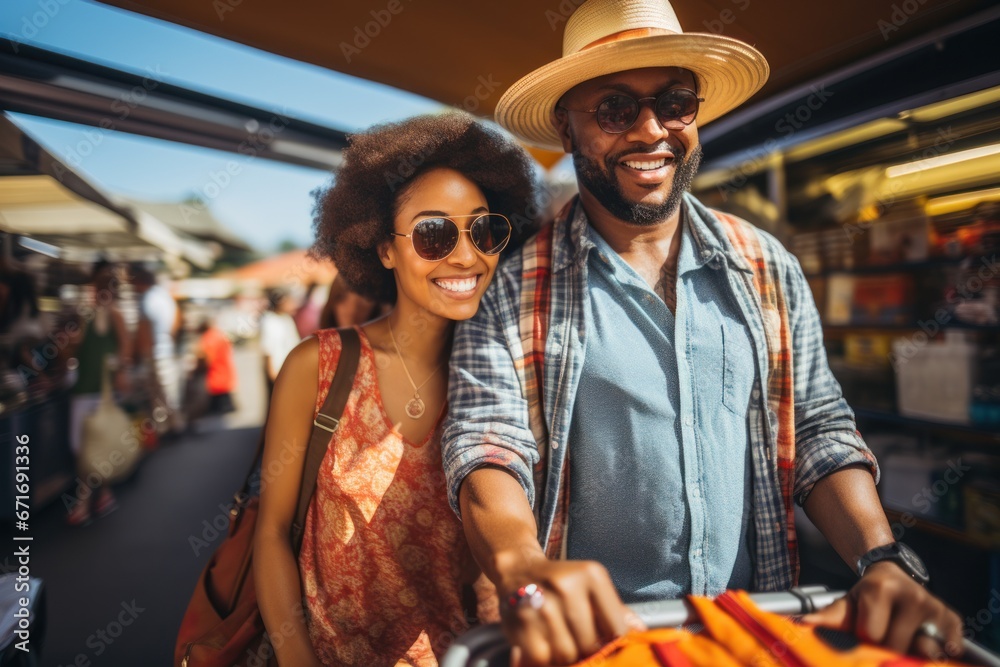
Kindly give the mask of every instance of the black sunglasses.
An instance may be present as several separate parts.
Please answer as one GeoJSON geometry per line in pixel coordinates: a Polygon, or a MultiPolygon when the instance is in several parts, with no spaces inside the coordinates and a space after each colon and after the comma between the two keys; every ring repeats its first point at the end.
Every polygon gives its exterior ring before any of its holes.
{"type": "Polygon", "coordinates": [[[683,88],[674,88],[663,92],[654,97],[637,98],[621,93],[610,96],[601,101],[596,108],[587,110],[578,110],[561,107],[569,111],[576,111],[582,113],[596,113],[596,120],[601,129],[610,134],[624,133],[634,125],[643,103],[652,100],[654,112],[661,125],[667,129],[681,129],[694,121],[699,110],[700,102],[705,101],[694,91],[683,88]]]}
{"type": "Polygon", "coordinates": [[[469,233],[473,244],[478,251],[485,255],[495,255],[500,253],[507,244],[511,236],[512,228],[508,219],[499,213],[451,216],[457,218],[475,218],[466,230],[460,229],[456,222],[450,218],[441,217],[429,218],[418,221],[409,234],[391,232],[392,236],[410,238],[415,252],[421,258],[430,261],[440,261],[449,256],[457,248],[461,233],[469,233]]]}

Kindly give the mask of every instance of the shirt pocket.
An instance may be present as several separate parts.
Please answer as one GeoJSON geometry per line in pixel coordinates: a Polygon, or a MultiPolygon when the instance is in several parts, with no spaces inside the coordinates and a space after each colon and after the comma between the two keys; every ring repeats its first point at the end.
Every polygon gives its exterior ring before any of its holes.
{"type": "Polygon", "coordinates": [[[754,378],[754,363],[752,350],[746,329],[742,324],[726,317],[722,324],[723,348],[723,405],[736,415],[745,416],[748,411],[750,394],[754,378]]]}

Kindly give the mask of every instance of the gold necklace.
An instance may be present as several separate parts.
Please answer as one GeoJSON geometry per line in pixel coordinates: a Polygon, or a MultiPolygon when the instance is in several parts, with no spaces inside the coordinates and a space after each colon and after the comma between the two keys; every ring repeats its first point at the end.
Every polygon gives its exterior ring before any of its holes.
{"type": "Polygon", "coordinates": [[[439,364],[432,372],[424,382],[417,386],[409,372],[395,338],[390,319],[386,319],[389,329],[392,342],[408,379],[414,390],[414,395],[406,404],[404,409],[408,417],[412,419],[418,419],[425,413],[425,405],[419,394],[419,390],[429,382],[434,376],[443,364],[439,364]]]}

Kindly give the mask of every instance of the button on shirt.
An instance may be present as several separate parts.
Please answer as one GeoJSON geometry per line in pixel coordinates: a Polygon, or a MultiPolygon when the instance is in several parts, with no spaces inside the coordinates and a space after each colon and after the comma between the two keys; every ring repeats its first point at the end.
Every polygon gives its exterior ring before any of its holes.
{"type": "Polygon", "coordinates": [[[709,250],[699,255],[688,223],[683,222],[674,315],[661,298],[588,224],[587,241],[591,246],[587,263],[586,352],[571,423],[569,558],[597,560],[606,566],[625,603],[680,597],[688,592],[712,596],[728,588],[750,588],[753,572],[748,539],[750,476],[747,412],[756,373],[751,338],[727,289],[724,259],[709,250]]]}

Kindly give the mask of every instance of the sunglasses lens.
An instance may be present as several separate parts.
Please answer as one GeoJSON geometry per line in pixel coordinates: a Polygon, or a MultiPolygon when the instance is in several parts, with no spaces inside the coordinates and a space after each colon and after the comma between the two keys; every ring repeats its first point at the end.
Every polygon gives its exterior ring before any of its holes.
{"type": "Polygon", "coordinates": [[[676,89],[662,93],[656,100],[656,114],[661,123],[679,122],[685,125],[689,124],[694,120],[699,106],[696,94],[686,89],[676,89]]]}
{"type": "Polygon", "coordinates": [[[483,253],[489,255],[497,254],[503,249],[510,237],[511,227],[507,219],[503,216],[496,214],[485,214],[475,219],[470,228],[473,244],[483,253]]]}
{"type": "Polygon", "coordinates": [[[457,244],[459,233],[457,226],[450,220],[442,218],[423,219],[414,226],[412,233],[412,238],[414,250],[421,258],[432,261],[440,260],[448,256],[453,251],[457,244]]]}
{"type": "Polygon", "coordinates": [[[621,95],[614,95],[601,102],[597,109],[597,120],[600,127],[608,133],[621,133],[626,131],[634,122],[638,114],[638,102],[629,96],[621,95]]]}

